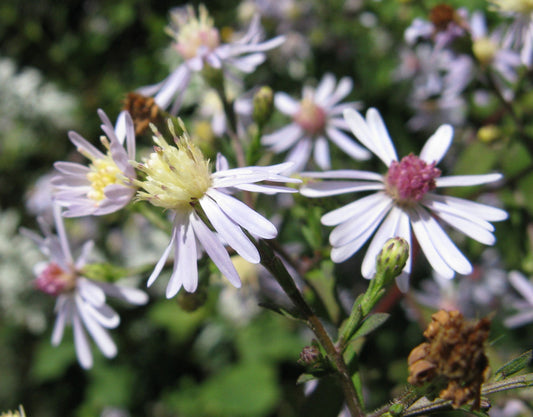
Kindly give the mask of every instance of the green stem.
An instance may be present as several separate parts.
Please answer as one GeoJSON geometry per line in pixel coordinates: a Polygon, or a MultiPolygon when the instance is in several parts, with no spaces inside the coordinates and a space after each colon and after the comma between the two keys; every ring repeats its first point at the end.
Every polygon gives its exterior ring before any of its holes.
{"type": "Polygon", "coordinates": [[[261,263],[275,278],[303,316],[306,322],[315,335],[322,346],[325,350],[328,357],[337,372],[344,394],[346,402],[352,417],[363,417],[364,413],[358,401],[355,387],[349,373],[341,352],[335,346],[332,340],[321,322],[311,309],[296,286],[293,279],[281,261],[275,254],[268,241],[260,240],[256,244],[261,257],[261,263]]]}

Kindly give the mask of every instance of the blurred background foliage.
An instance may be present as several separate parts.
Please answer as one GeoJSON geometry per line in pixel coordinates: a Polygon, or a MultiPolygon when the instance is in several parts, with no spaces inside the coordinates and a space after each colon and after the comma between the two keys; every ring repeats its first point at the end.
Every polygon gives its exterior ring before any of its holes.
{"type": "MultiPolygon", "coordinates": [[[[35,227],[35,207],[27,202],[42,191],[37,179],[50,172],[54,161],[76,158],[66,133],[70,129],[95,140],[101,134],[96,109],[103,108],[113,121],[129,91],[165,78],[173,64],[166,33],[169,9],[186,4],[174,1],[117,0],[112,2],[92,0],[49,1],[5,0],[0,3],[0,248],[0,410],[14,409],[23,403],[28,417],[68,416],[235,417],[337,416],[342,402],[336,382],[326,379],[308,396],[296,381],[303,369],[295,362],[303,346],[310,343],[311,335],[300,324],[266,309],[257,309],[257,299],[241,307],[246,293],[226,294],[230,290],[221,283],[204,290],[205,303],[193,312],[184,311],[184,300],[164,300],[160,288],[151,289],[152,299],[147,306],[131,310],[119,305],[122,324],[112,335],[120,350],[116,359],[108,360],[95,351],[95,367],[86,373],[78,366],[70,336],[57,348],[50,346],[53,301],[33,291],[31,266],[40,258],[34,247],[18,235],[18,226],[35,227]]],[[[413,111],[405,104],[411,86],[394,78],[405,29],[416,16],[425,16],[438,1],[298,0],[286,19],[303,38],[292,53],[303,57],[290,65],[273,51],[268,61],[246,80],[247,85],[268,84],[275,90],[299,95],[303,81],[319,79],[326,72],[353,77],[355,86],[350,98],[380,109],[400,154],[418,151],[429,135],[425,132],[411,133],[405,126],[413,111]]],[[[508,222],[497,226],[498,250],[494,255],[506,269],[518,268],[533,273],[531,249],[533,204],[532,156],[512,135],[494,143],[477,142],[475,134],[488,115],[472,107],[470,124],[456,132],[454,173],[481,173],[498,170],[510,177],[508,186],[498,194],[511,214],[508,222]]],[[[408,296],[399,304],[399,294],[392,292],[380,308],[392,315],[377,335],[369,337],[361,355],[361,366],[366,384],[369,409],[382,405],[405,384],[407,373],[406,356],[422,339],[423,324],[433,310],[415,305],[414,299],[408,296]]],[[[344,202],[343,197],[326,203],[297,198],[300,205],[284,215],[287,227],[281,237],[286,243],[298,243],[303,259],[312,266],[311,282],[325,294],[321,300],[307,294],[324,316],[336,324],[346,313],[333,309],[350,309],[350,301],[368,285],[359,276],[360,255],[336,267],[329,262],[316,263],[317,255],[327,255],[327,233],[318,223],[328,204],[344,202]]],[[[145,242],[138,231],[146,226],[136,213],[126,221],[119,213],[94,221],[67,222],[74,243],[85,240],[87,234],[97,240],[100,256],[116,265],[153,262],[165,243],[165,235],[156,231],[145,242]]],[[[525,349],[532,341],[531,328],[513,333],[494,320],[491,354],[494,367],[525,349]]],[[[218,27],[230,31],[247,27],[239,18],[240,2],[223,0],[205,2],[218,27]]],[[[471,241],[463,242],[474,263],[482,259],[482,247],[471,241]]],[[[279,23],[275,17],[264,16],[263,21],[268,37],[275,34],[279,23]]],[[[446,2],[455,6],[486,9],[485,0],[446,2]]],[[[532,113],[532,95],[521,96],[524,119],[532,113]]],[[[413,287],[429,276],[429,270],[414,270],[413,287]]],[[[192,125],[193,111],[187,108],[181,116],[192,125]]],[[[375,159],[360,166],[383,170],[375,159]]],[[[140,137],[140,149],[150,146],[148,137],[140,137]]],[[[478,189],[466,189],[461,196],[477,195],[478,189]]],[[[347,158],[332,150],[334,157],[349,164],[347,158]]],[[[251,271],[252,282],[263,272],[251,271]]],[[[275,114],[272,125],[284,120],[275,114]]]]}

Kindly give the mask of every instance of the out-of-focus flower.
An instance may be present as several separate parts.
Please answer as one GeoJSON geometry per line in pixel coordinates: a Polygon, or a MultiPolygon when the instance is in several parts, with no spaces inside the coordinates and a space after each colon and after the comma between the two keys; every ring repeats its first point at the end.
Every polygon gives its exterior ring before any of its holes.
{"type": "Polygon", "coordinates": [[[290,124],[279,130],[270,134],[263,136],[262,143],[270,147],[273,152],[278,153],[286,151],[291,148],[286,160],[294,163],[292,172],[298,172],[305,167],[312,152],[316,164],[322,169],[329,169],[331,164],[328,139],[353,158],[360,160],[369,158],[371,154],[342,131],[350,129],[342,116],[343,109],[360,107],[358,102],[338,103],[351,92],[353,83],[351,79],[347,77],[342,78],[336,86],[336,78],[331,74],[326,74],[322,79],[316,89],[308,86],[304,87],[301,101],[296,101],[285,93],[280,92],[275,94],[275,104],[278,110],[294,119],[290,124]]]}
{"type": "Polygon", "coordinates": [[[507,100],[511,100],[513,95],[512,92],[503,82],[514,83],[517,79],[516,69],[521,65],[520,55],[508,47],[502,46],[503,36],[501,28],[497,29],[489,35],[484,14],[479,11],[477,11],[472,14],[470,21],[470,27],[473,43],[472,48],[474,55],[483,67],[489,67],[500,77],[494,79],[499,89],[507,100]]]}
{"type": "Polygon", "coordinates": [[[119,115],[115,129],[102,109],[97,112],[103,123],[101,127],[106,136],[101,136],[100,140],[106,149],[104,154],[75,132],[69,132],[69,137],[80,153],[89,159],[91,163],[88,167],[79,163],[67,162],[57,162],[53,165],[59,172],[52,181],[56,189],[54,197],[59,204],[67,209],[63,214],[66,217],[76,217],[90,215],[104,215],[117,211],[129,203],[135,192],[132,180],[136,177],[134,168],[128,162],[135,159],[135,137],[134,126],[129,113],[123,112],[119,115]],[[126,138],[126,148],[122,145],[126,138]]]}
{"type": "Polygon", "coordinates": [[[53,222],[53,192],[54,188],[52,184],[52,180],[55,174],[53,171],[38,178],[34,185],[30,187],[25,196],[26,198],[25,205],[28,212],[35,216],[39,216],[45,218],[48,222],[53,222]]]}
{"type": "Polygon", "coordinates": [[[511,271],[509,274],[509,282],[523,298],[523,300],[517,300],[512,302],[512,306],[519,312],[506,318],[504,322],[505,325],[512,328],[524,325],[533,321],[533,285],[524,275],[517,271],[511,271]]]}
{"type": "Polygon", "coordinates": [[[115,297],[136,305],[146,304],[148,298],[147,294],[141,290],[103,282],[94,281],[83,276],[83,269],[86,265],[89,252],[93,246],[93,241],[86,242],[78,259],[75,262],[72,256],[63,221],[60,207],[56,205],[54,209],[54,218],[57,235],[53,234],[49,226],[43,219],[39,219],[40,226],[44,235],[43,237],[31,231],[25,229],[21,232],[33,240],[39,247],[42,253],[49,257],[48,261],[36,264],[34,268],[36,288],[50,295],[57,297],[55,309],[57,316],[52,335],[52,343],[55,347],[61,342],[66,323],[73,325],[75,348],[78,360],[82,367],[86,369],[92,367],[93,359],[89,342],[86,335],[87,330],[99,348],[106,357],[114,357],[117,352],[117,348],[106,329],[118,327],[120,320],[119,316],[106,302],[106,296],[115,297]]]}
{"type": "Polygon", "coordinates": [[[189,292],[194,292],[198,284],[197,261],[202,247],[222,273],[234,286],[239,287],[241,283],[239,276],[223,244],[231,246],[236,252],[249,262],[257,263],[261,260],[258,251],[243,230],[247,230],[251,235],[270,240],[278,234],[273,224],[255,211],[229,194],[234,189],[271,194],[297,191],[291,188],[281,186],[256,184],[262,181],[267,181],[271,183],[301,182],[280,174],[287,170],[291,164],[287,163],[273,166],[228,169],[228,163],[224,157],[218,155],[215,173],[211,173],[209,163],[191,140],[182,125],[183,135],[179,138],[175,133],[174,128],[169,122],[169,128],[177,147],[169,145],[157,130],[154,135],[155,151],[141,164],[136,167],[146,174],[146,179],[135,183],[142,189],[138,193],[138,198],[149,202],[154,205],[171,211],[173,219],[172,239],[148,280],[148,286],[152,285],[160,273],[173,247],[174,249],[174,268],[165,293],[168,298],[175,296],[182,286],[189,292]],[[202,218],[204,214],[211,226],[206,225],[202,218]]]}
{"type": "Polygon", "coordinates": [[[22,405],[20,405],[18,410],[12,411],[1,412],[0,417],[26,417],[26,415],[24,409],[22,405]]]}
{"type": "Polygon", "coordinates": [[[267,58],[264,52],[279,46],[284,40],[284,36],[279,36],[261,43],[262,31],[259,15],[254,16],[247,32],[241,39],[230,43],[221,43],[219,32],[214,26],[206,8],[201,5],[197,15],[192,7],[180,8],[173,10],[171,15],[172,25],[166,29],[174,41],[174,46],[176,50],[185,61],[165,79],[157,84],[140,88],[139,93],[146,95],[154,96],[157,105],[163,109],[170,109],[171,114],[176,114],[181,105],[183,94],[189,84],[192,73],[204,70],[220,70],[227,76],[235,76],[236,72],[251,73],[267,58]]]}
{"type": "MultiPolygon", "coordinates": [[[[447,235],[431,213],[447,224],[479,242],[490,245],[495,244],[494,227],[488,221],[500,221],[507,218],[507,213],[500,209],[459,198],[435,194],[432,190],[442,187],[479,185],[494,182],[502,178],[501,174],[473,175],[440,177],[441,172],[436,166],[444,156],[452,142],[453,130],[450,125],[443,125],[428,139],[419,156],[411,154],[399,160],[385,125],[378,111],[372,108],[366,113],[366,120],[356,111],[349,109],[344,112],[345,118],[354,135],[372,152],[382,160],[389,169],[385,175],[365,171],[347,170],[306,173],[302,175],[314,178],[332,179],[337,181],[311,182],[302,187],[301,194],[310,197],[322,197],[352,192],[377,191],[372,194],[326,214],[322,218],[322,224],[335,227],[328,238],[333,247],[331,257],[334,262],[343,262],[359,250],[377,229],[362,263],[362,275],[370,279],[375,273],[375,259],[387,239],[396,236],[403,237],[412,247],[411,228],[432,268],[445,277],[452,278],[455,273],[468,274],[472,273],[472,266],[447,235]]],[[[411,272],[411,255],[404,269],[403,277],[399,282],[401,288],[407,289],[406,276],[411,272]]]]}
{"type": "Polygon", "coordinates": [[[527,0],[491,0],[491,3],[504,15],[514,18],[514,21],[509,28],[504,39],[504,45],[520,51],[520,56],[523,64],[529,67],[533,64],[533,5],[531,1],[527,0]]]}

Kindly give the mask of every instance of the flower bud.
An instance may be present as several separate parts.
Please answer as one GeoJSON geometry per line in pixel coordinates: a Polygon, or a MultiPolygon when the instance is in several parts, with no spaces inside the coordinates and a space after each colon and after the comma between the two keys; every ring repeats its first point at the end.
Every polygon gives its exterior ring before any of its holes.
{"type": "Polygon", "coordinates": [[[495,125],[487,125],[480,128],[477,133],[477,138],[482,142],[487,143],[491,143],[501,138],[502,133],[499,127],[495,125]]]}
{"type": "Polygon", "coordinates": [[[387,241],[378,255],[376,259],[376,279],[379,279],[382,287],[387,285],[402,272],[409,256],[409,245],[403,238],[395,237],[388,240],[387,241]]]}
{"type": "Polygon", "coordinates": [[[271,117],[273,110],[273,92],[271,88],[267,86],[263,86],[256,92],[253,98],[253,111],[252,116],[255,123],[261,127],[265,125],[271,117]]]}

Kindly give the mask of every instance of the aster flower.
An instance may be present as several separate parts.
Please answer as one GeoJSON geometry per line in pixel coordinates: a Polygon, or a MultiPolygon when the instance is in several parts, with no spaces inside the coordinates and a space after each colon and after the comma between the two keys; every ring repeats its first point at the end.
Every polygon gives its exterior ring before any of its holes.
{"type": "Polygon", "coordinates": [[[56,202],[65,208],[64,217],[76,217],[90,215],[105,215],[116,211],[127,205],[135,193],[135,189],[132,185],[132,181],[135,177],[135,172],[129,161],[135,159],[135,139],[134,126],[129,113],[123,112],[119,115],[115,129],[102,109],[97,111],[102,123],[101,127],[106,135],[99,138],[106,150],[105,154],[92,145],[77,133],[73,131],[69,132],[69,138],[80,153],[92,162],[89,166],[71,162],[57,162],[53,165],[59,173],[51,180],[56,189],[54,197],[56,202]],[[122,145],[126,138],[126,149],[122,145]]]}
{"type": "Polygon", "coordinates": [[[328,73],[322,79],[316,89],[309,86],[304,87],[301,101],[298,102],[285,93],[280,92],[275,94],[275,105],[279,110],[293,119],[291,123],[283,128],[270,134],[263,136],[262,143],[270,147],[273,152],[280,153],[292,148],[287,157],[287,161],[294,162],[293,172],[298,172],[304,168],[312,152],[316,164],[322,169],[329,169],[331,165],[329,147],[327,139],[334,143],[341,149],[355,159],[361,160],[370,158],[370,154],[367,150],[355,143],[343,130],[349,130],[348,126],[341,116],[344,109],[360,107],[358,102],[338,103],[352,91],[353,81],[347,77],[342,77],[337,86],[335,77],[328,73]]]}
{"type": "Polygon", "coordinates": [[[499,88],[507,99],[512,99],[512,91],[502,82],[512,83],[516,82],[518,77],[516,70],[521,64],[520,55],[503,44],[503,34],[501,28],[499,28],[490,33],[488,31],[484,14],[479,11],[477,11],[472,14],[470,21],[470,28],[473,42],[472,47],[475,56],[482,66],[491,68],[501,78],[495,78],[499,88]]]}
{"type": "Polygon", "coordinates": [[[237,72],[252,73],[266,58],[264,52],[279,46],[284,40],[283,36],[279,36],[268,41],[261,42],[262,31],[258,14],[252,21],[246,34],[240,39],[231,43],[221,43],[219,32],[213,25],[213,21],[209,16],[206,8],[201,5],[197,17],[193,7],[175,9],[171,15],[173,25],[167,28],[167,32],[174,40],[174,48],[185,61],[160,83],[138,89],[141,94],[154,96],[157,105],[163,109],[169,109],[172,114],[176,114],[181,105],[183,94],[190,81],[192,74],[207,68],[221,70],[227,75],[233,75],[237,72]]]}
{"type": "Polygon", "coordinates": [[[272,223],[230,194],[234,189],[271,194],[282,192],[295,192],[296,190],[282,186],[257,184],[263,180],[270,183],[301,182],[299,180],[280,175],[292,165],[288,163],[271,166],[229,169],[226,159],[221,154],[217,157],[216,172],[211,173],[209,163],[190,139],[182,126],[184,132],[180,138],[175,133],[173,125],[169,122],[169,128],[177,147],[169,145],[158,131],[154,129],[155,151],[141,164],[137,164],[137,168],[146,174],[146,180],[135,182],[141,189],[137,195],[140,200],[145,200],[156,206],[169,210],[172,216],[173,226],[170,242],[148,280],[148,286],[152,285],[159,275],[170,253],[174,247],[174,267],[166,291],[166,296],[170,298],[177,294],[182,285],[187,292],[194,292],[198,284],[197,261],[203,248],[225,277],[236,287],[240,287],[241,281],[224,246],[229,245],[248,262],[258,263],[261,259],[255,246],[245,233],[244,229],[254,236],[266,239],[273,239],[277,234],[277,230],[272,223]],[[210,225],[206,225],[203,220],[204,214],[210,225]]]}
{"type": "Polygon", "coordinates": [[[71,324],[73,328],[76,354],[80,365],[86,369],[92,367],[93,359],[89,342],[86,334],[87,330],[96,344],[105,356],[110,358],[116,356],[117,348],[106,329],[116,328],[119,324],[120,318],[114,310],[106,304],[106,296],[112,296],[137,305],[145,304],[148,299],[147,294],[140,290],[119,285],[95,281],[83,276],[83,269],[86,264],[88,255],[93,245],[92,241],[86,242],[78,259],[74,261],[69,245],[59,206],[54,205],[54,218],[57,235],[53,234],[48,224],[41,217],[39,221],[44,237],[25,229],[21,232],[34,241],[39,247],[42,253],[50,258],[47,262],[38,263],[34,268],[36,288],[50,295],[57,297],[55,308],[57,316],[52,335],[52,343],[55,347],[61,342],[66,324],[71,324]]]}
{"type": "Polygon", "coordinates": [[[533,321],[533,285],[524,275],[517,271],[511,271],[509,274],[509,282],[523,298],[523,300],[517,300],[512,303],[513,307],[519,311],[519,312],[505,319],[504,324],[508,327],[512,328],[522,326],[533,321]]]}
{"type": "MultiPolygon", "coordinates": [[[[442,187],[479,185],[494,182],[502,178],[501,174],[471,175],[441,177],[441,171],[435,166],[441,161],[452,142],[453,130],[450,125],[443,125],[428,139],[419,156],[411,154],[399,160],[382,118],[376,109],[370,108],[365,119],[355,110],[345,110],[344,116],[353,133],[366,147],[383,161],[389,170],[385,175],[365,171],[347,170],[307,173],[302,174],[312,178],[332,179],[336,181],[312,182],[301,188],[301,194],[310,197],[322,197],[352,192],[377,191],[372,194],[326,214],[322,218],[322,224],[335,227],[328,238],[333,247],[331,257],[334,262],[343,262],[359,250],[371,236],[376,231],[364,258],[362,266],[362,275],[370,279],[375,273],[375,258],[387,239],[396,236],[402,237],[412,246],[411,229],[433,269],[443,276],[450,278],[457,272],[466,275],[472,273],[472,266],[446,234],[434,216],[468,236],[484,244],[491,245],[495,243],[494,228],[488,221],[500,221],[507,218],[507,213],[500,209],[459,198],[435,194],[433,190],[442,187]]],[[[407,282],[405,277],[410,273],[412,260],[410,256],[399,284],[406,289],[407,282]]]]}
{"type": "Polygon", "coordinates": [[[533,5],[531,1],[527,0],[491,0],[491,3],[504,15],[514,18],[514,21],[509,28],[504,39],[504,45],[520,51],[520,56],[523,64],[529,67],[533,64],[533,5]]]}

